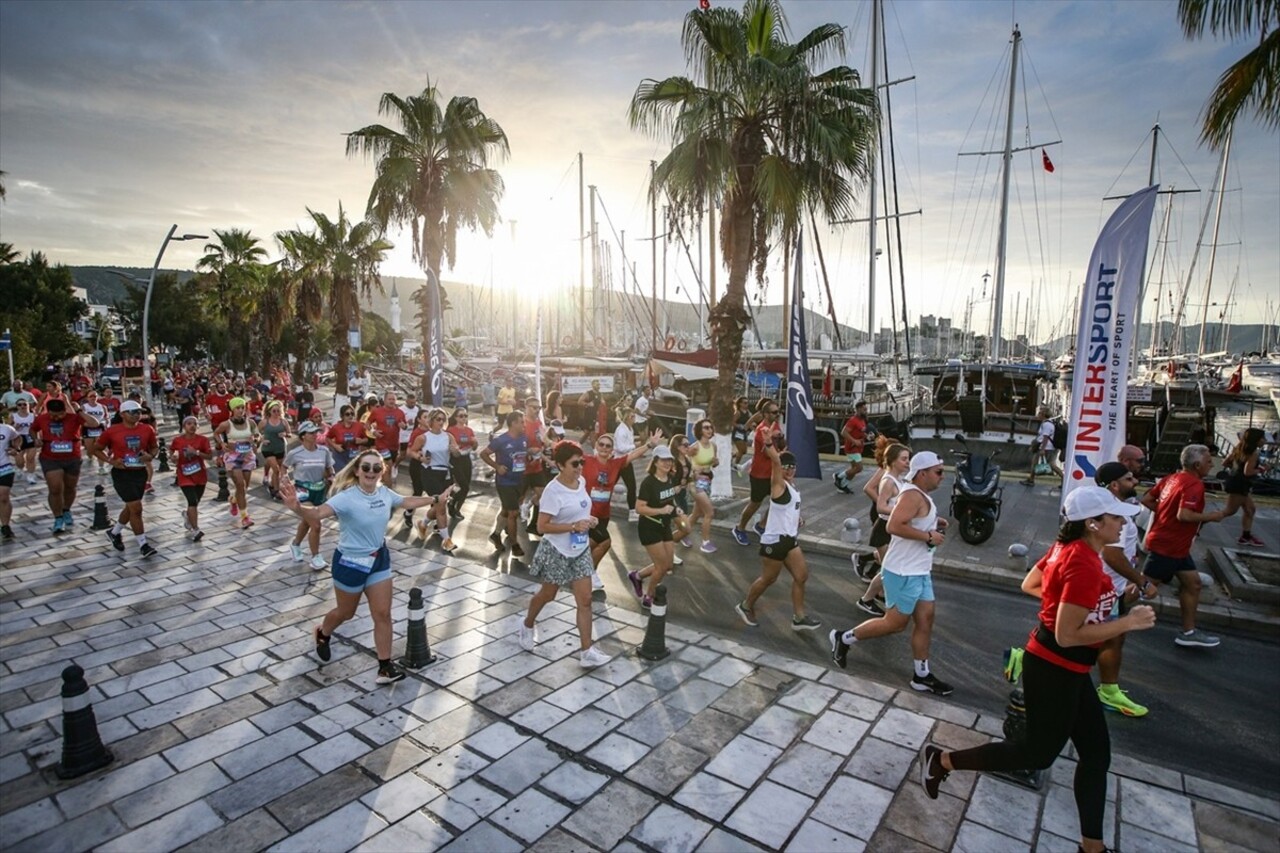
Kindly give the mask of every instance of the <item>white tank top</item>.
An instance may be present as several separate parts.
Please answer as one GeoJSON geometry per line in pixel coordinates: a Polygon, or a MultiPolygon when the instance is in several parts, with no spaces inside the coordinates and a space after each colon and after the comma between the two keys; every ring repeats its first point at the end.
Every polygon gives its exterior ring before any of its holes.
{"type": "Polygon", "coordinates": [[[769,512],[766,523],[765,531],[760,538],[761,543],[766,544],[776,543],[781,536],[796,537],[799,529],[801,495],[792,485],[787,484],[786,503],[779,503],[770,494],[769,501],[769,512]]]}
{"type": "MultiPolygon", "coordinates": [[[[883,560],[883,569],[900,576],[919,576],[928,575],[931,571],[933,557],[932,550],[925,541],[892,536],[883,560]]],[[[913,484],[907,483],[901,486],[898,498],[910,491],[917,491],[925,498],[930,508],[926,515],[913,518],[909,523],[911,527],[921,532],[925,532],[935,530],[937,522],[936,506],[928,494],[913,484]]]]}
{"type": "MultiPolygon", "coordinates": [[[[882,494],[885,488],[886,482],[893,483],[895,488],[895,494],[888,499],[888,506],[891,514],[893,508],[896,504],[902,489],[902,484],[899,480],[886,470],[882,475],[880,483],[878,487],[878,492],[882,494]]],[[[890,516],[884,513],[878,513],[879,518],[887,522],[890,516]]]]}
{"type": "Polygon", "coordinates": [[[450,468],[449,455],[449,434],[443,431],[438,434],[428,431],[423,434],[424,441],[422,451],[425,464],[432,469],[446,470],[450,468]]]}
{"type": "Polygon", "coordinates": [[[34,414],[29,413],[25,416],[14,413],[12,415],[12,424],[20,436],[29,436],[31,426],[35,418],[34,414]]]}

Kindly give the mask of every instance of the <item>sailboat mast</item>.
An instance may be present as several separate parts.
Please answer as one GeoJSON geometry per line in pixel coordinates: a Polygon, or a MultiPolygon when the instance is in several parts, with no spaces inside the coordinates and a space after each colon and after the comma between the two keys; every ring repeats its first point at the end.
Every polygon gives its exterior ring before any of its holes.
{"type": "MultiPolygon", "coordinates": [[[[869,171],[869,226],[869,230],[868,325],[868,336],[872,342],[872,352],[875,351],[876,330],[875,325],[875,307],[877,215],[877,193],[876,170],[873,166],[869,171]]],[[[870,87],[876,102],[878,112],[879,97],[878,84],[879,58],[879,37],[882,0],[875,0],[872,4],[871,33],[871,80],[870,87]]]]}
{"type": "Polygon", "coordinates": [[[1018,61],[1021,37],[1019,29],[1015,26],[1013,33],[1013,42],[1002,171],[1002,184],[996,268],[996,282],[993,305],[991,341],[989,350],[991,361],[999,360],[1001,353],[1002,315],[1006,273],[1006,261],[1009,199],[1012,157],[1012,141],[1018,61]]]}
{"type": "Polygon", "coordinates": [[[1217,191],[1218,195],[1215,204],[1215,219],[1203,300],[1201,323],[1198,350],[1200,354],[1204,352],[1208,307],[1216,256],[1220,223],[1232,135],[1229,129],[1224,144],[1217,191]]]}
{"type": "Polygon", "coordinates": [[[578,329],[578,338],[580,351],[585,354],[586,340],[585,331],[586,279],[585,256],[585,244],[586,238],[584,184],[583,155],[579,151],[577,159],[578,163],[579,193],[579,273],[580,283],[578,329]]]}

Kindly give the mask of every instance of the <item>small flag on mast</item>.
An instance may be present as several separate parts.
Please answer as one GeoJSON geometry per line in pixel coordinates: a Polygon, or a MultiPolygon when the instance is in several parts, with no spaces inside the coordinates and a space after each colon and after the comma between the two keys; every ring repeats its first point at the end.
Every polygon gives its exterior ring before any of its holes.
{"type": "Polygon", "coordinates": [[[1055,167],[1046,151],[1042,148],[1042,159],[1044,168],[1047,172],[1052,173],[1055,171],[1055,167]]]}

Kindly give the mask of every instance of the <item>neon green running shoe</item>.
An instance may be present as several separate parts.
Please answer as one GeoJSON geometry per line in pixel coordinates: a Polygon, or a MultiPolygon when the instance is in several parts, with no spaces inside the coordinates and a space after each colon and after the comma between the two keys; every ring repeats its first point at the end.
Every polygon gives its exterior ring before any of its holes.
{"type": "Polygon", "coordinates": [[[1098,688],[1098,696],[1103,705],[1109,709],[1130,717],[1142,717],[1148,713],[1148,708],[1134,702],[1116,685],[1105,685],[1098,688]]]}
{"type": "Polygon", "coordinates": [[[1018,647],[1014,647],[1005,650],[1003,654],[1004,670],[1004,676],[1008,682],[1015,683],[1020,679],[1022,670],[1024,649],[1018,647]]]}

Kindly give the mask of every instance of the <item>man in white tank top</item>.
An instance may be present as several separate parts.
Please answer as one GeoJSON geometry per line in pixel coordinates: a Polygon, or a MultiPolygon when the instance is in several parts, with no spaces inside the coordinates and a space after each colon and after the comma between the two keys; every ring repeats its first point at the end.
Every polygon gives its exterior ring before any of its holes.
{"type": "Polygon", "coordinates": [[[944,696],[953,692],[953,688],[935,677],[929,669],[929,653],[935,608],[931,576],[934,549],[945,540],[946,519],[938,518],[936,507],[929,494],[940,486],[944,473],[942,459],[932,452],[923,451],[912,456],[906,478],[887,525],[891,540],[884,557],[882,570],[887,608],[884,616],[866,621],[846,631],[833,630],[829,635],[832,660],[843,669],[846,665],[849,648],[858,641],[899,633],[912,623],[911,643],[914,665],[911,688],[944,696]]]}

